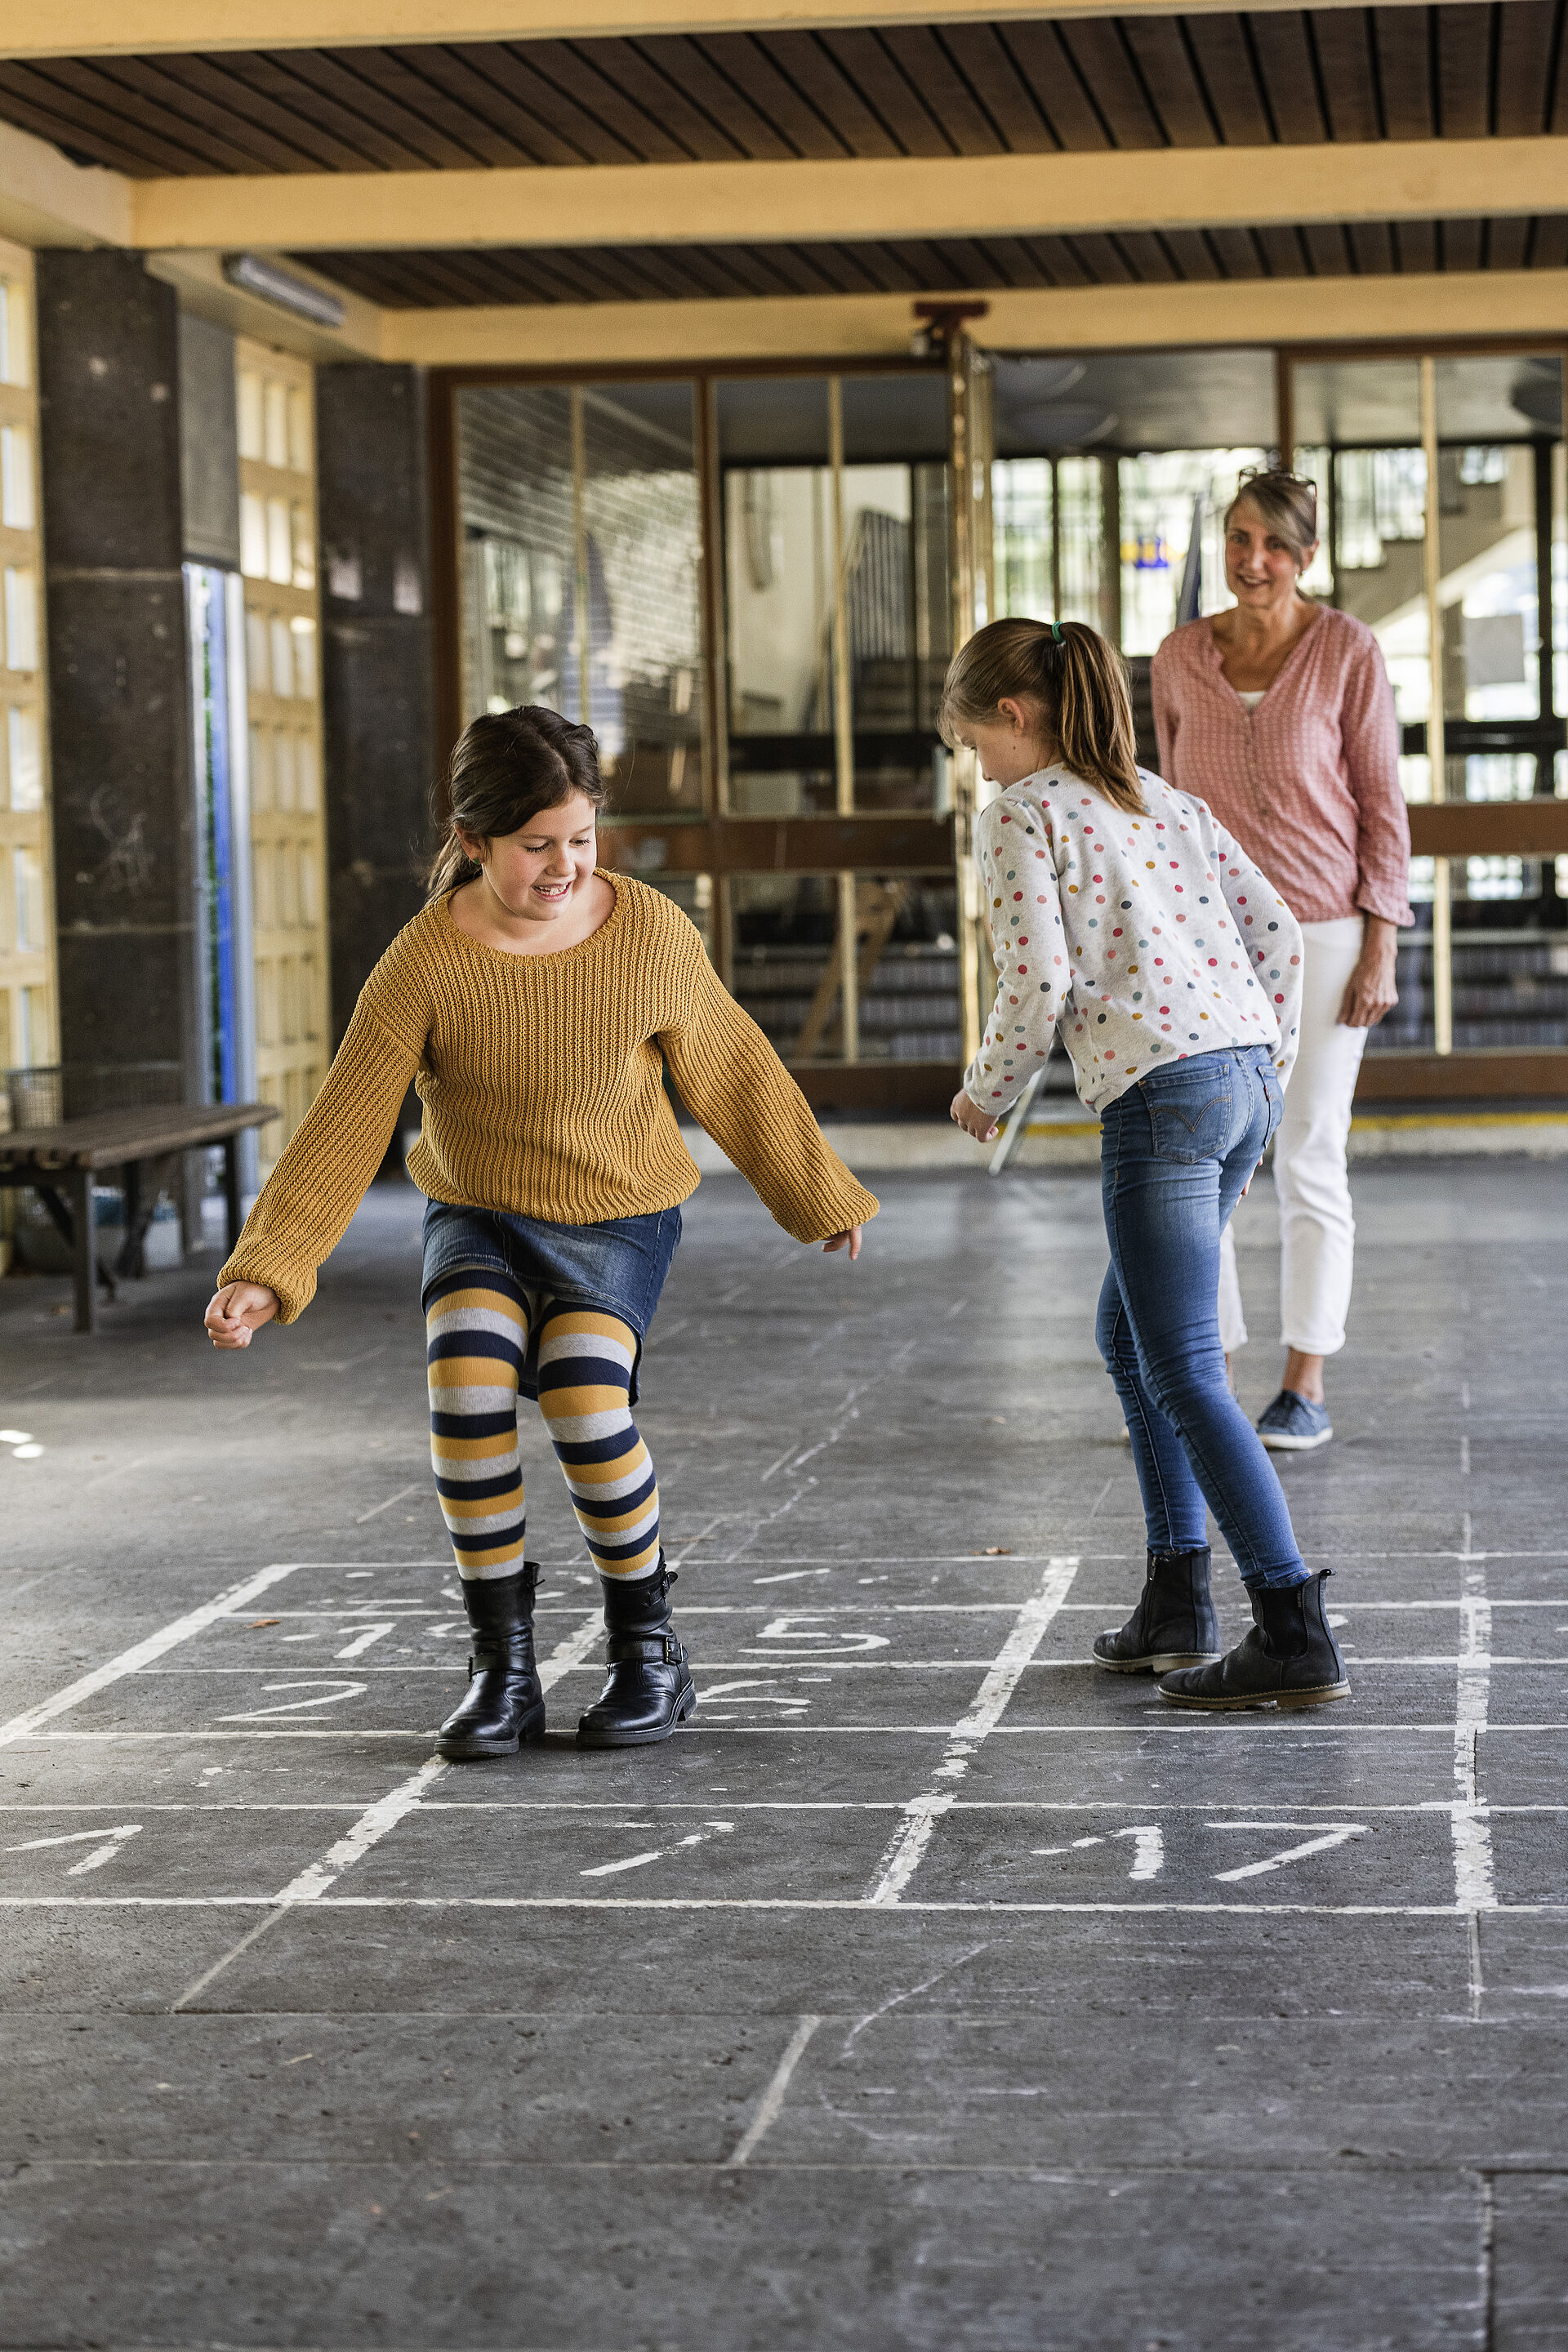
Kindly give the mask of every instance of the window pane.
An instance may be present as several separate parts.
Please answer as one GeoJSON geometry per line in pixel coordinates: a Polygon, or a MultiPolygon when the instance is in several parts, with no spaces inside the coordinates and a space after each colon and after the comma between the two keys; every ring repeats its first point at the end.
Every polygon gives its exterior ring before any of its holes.
{"type": "MultiPolygon", "coordinates": [[[[858,1061],[935,1061],[958,1065],[962,1058],[954,887],[944,877],[857,877],[857,904],[859,954],[858,1061]]],[[[738,1000],[787,1062],[836,1064],[844,1058],[841,993],[837,982],[838,884],[833,877],[738,876],[731,885],[733,988],[738,1000]]]]}
{"type": "Polygon", "coordinates": [[[1224,513],[1235,497],[1241,470],[1268,461],[1262,447],[1222,447],[1122,457],[1120,467],[1122,651],[1130,656],[1151,656],[1182,615],[1184,587],[1190,605],[1185,617],[1225,610],[1236,602],[1225,581],[1224,513]]]}
{"type": "Polygon", "coordinates": [[[0,429],[0,519],[9,529],[30,530],[34,524],[34,509],[31,436],[22,426],[7,425],[0,429]]]}
{"type": "MultiPolygon", "coordinates": [[[[583,509],[587,577],[590,713],[616,814],[659,814],[704,806],[700,604],[701,535],[691,387],[678,383],[585,387],[583,397],[584,467],[583,509]]],[[[576,574],[567,574],[562,636],[574,635],[576,574]]]]}
{"type": "Polygon", "coordinates": [[[247,576],[259,578],[267,577],[268,551],[266,502],[255,493],[242,493],[240,503],[241,570],[247,576]]]}
{"type": "Polygon", "coordinates": [[[17,813],[37,812],[44,804],[40,729],[37,714],[32,709],[12,705],[7,710],[7,758],[10,809],[17,813]]]}
{"type": "Polygon", "coordinates": [[[575,567],[570,396],[556,388],[508,387],[463,390],[458,396],[459,510],[464,550],[463,578],[462,688],[464,718],[534,701],[564,710],[570,654],[562,638],[565,583],[575,567]]]}

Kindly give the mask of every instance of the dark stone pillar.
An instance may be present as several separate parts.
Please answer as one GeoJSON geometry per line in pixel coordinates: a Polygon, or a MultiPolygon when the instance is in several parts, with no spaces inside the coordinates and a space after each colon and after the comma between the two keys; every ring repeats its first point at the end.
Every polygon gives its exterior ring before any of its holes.
{"type": "Polygon", "coordinates": [[[70,1064],[163,1064],[169,1099],[201,1100],[203,1082],[195,986],[191,719],[183,571],[177,309],[174,289],[148,277],[137,258],[119,252],[48,250],[37,255],[37,321],[62,1059],[70,1064]]]}
{"type": "Polygon", "coordinates": [[[426,413],[423,377],[412,367],[365,362],[322,365],[317,375],[319,512],[323,566],[323,713],[333,1024],[340,1039],[366,977],[393,937],[424,903],[423,874],[430,850],[429,795],[434,762],[433,651],[429,604],[426,413]]]}

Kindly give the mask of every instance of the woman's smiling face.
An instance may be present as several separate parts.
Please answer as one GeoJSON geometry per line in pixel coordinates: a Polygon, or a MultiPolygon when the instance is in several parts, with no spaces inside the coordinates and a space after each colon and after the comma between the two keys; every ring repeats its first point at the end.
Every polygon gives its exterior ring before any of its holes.
{"type": "Polygon", "coordinates": [[[1226,531],[1225,553],[1226,583],[1241,605],[1255,610],[1291,602],[1300,572],[1310,562],[1316,545],[1302,556],[1287,540],[1271,530],[1258,510],[1244,497],[1235,505],[1226,531]]]}
{"type": "Polygon", "coordinates": [[[537,812],[520,831],[484,842],[461,835],[464,849],[482,866],[482,883],[511,918],[549,923],[556,921],[572,910],[593,880],[596,861],[596,809],[582,794],[574,794],[558,806],[537,812]]]}

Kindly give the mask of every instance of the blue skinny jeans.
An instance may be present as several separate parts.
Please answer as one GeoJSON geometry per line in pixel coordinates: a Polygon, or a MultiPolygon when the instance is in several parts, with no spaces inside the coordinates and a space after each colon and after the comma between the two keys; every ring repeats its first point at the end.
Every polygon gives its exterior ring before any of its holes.
{"type": "Polygon", "coordinates": [[[1107,1107],[1102,1116],[1102,1200],[1111,1259],[1096,1319],[1099,1346],[1125,1412],[1152,1549],[1182,1550],[1204,1547],[1207,1539],[1206,1505],[1211,1509],[1247,1587],[1289,1587],[1308,1580],[1280,1484],[1268,1452],[1227,1387],[1216,1309],[1221,1235],[1281,1116],[1283,1090],[1266,1046],[1211,1050],[1157,1069],[1107,1107]]]}

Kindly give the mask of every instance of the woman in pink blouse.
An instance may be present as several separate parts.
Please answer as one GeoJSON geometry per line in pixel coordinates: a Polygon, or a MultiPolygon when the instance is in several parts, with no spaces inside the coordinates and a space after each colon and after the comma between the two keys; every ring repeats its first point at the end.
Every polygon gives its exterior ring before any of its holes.
{"type": "MultiPolygon", "coordinates": [[[[1303,980],[1300,1050],[1274,1150],[1282,1243],[1282,1339],[1288,1353],[1281,1391],[1258,1423],[1265,1444],[1282,1451],[1310,1451],[1332,1436],[1323,1390],[1323,1360],[1342,1347],[1352,1285],[1354,1228],[1345,1164],[1352,1096],[1367,1032],[1394,1005],[1396,929],[1415,920],[1408,904],[1409,829],[1397,769],[1399,738],[1393,697],[1376,638],[1360,620],[1302,596],[1298,583],[1316,550],[1316,488],[1291,475],[1244,475],[1226,520],[1226,568],[1236,607],[1176,629],[1162,645],[1152,665],[1153,704],[1163,772],[1168,782],[1203,800],[1272,880],[1303,929],[1303,980]]],[[[1246,1340],[1230,1229],[1222,1254],[1219,1318],[1227,1356],[1246,1340]]]]}

